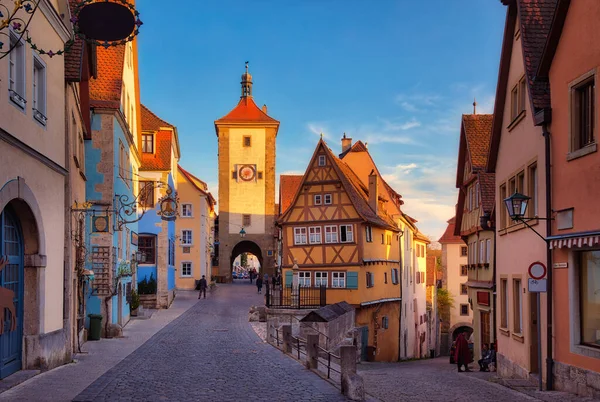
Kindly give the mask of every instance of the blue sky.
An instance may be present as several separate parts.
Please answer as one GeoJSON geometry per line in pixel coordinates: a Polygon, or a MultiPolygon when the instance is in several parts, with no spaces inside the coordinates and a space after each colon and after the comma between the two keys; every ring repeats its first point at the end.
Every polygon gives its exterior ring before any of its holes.
{"type": "Polygon", "coordinates": [[[139,38],[140,76],[142,102],[163,119],[178,127],[182,152],[181,164],[209,184],[210,190],[217,195],[217,142],[213,122],[224,115],[238,103],[240,92],[240,76],[248,59],[254,79],[253,94],[257,105],[267,104],[270,115],[281,122],[277,143],[277,174],[304,172],[321,132],[331,149],[338,153],[343,132],[354,139],[366,142],[384,177],[405,199],[404,211],[418,220],[421,231],[437,240],[443,232],[447,221],[454,213],[456,161],[461,113],[472,113],[473,97],[477,98],[479,112],[492,113],[505,11],[500,1],[468,0],[391,1],[328,0],[278,1],[273,0],[215,1],[182,0],[167,8],[163,0],[145,0],[138,5],[143,23],[139,38]]]}

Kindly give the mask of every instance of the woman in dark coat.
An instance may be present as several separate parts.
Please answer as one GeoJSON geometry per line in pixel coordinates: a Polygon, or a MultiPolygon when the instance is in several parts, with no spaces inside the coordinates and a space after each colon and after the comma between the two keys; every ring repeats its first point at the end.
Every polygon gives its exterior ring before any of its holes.
{"type": "Polygon", "coordinates": [[[256,285],[258,289],[258,293],[260,294],[262,290],[263,280],[259,275],[256,280],[256,285]]]}
{"type": "Polygon", "coordinates": [[[460,369],[462,365],[465,367],[465,371],[469,372],[468,364],[471,362],[471,353],[469,348],[468,339],[468,334],[466,331],[460,334],[459,334],[456,340],[455,359],[457,363],[459,373],[464,371],[460,369]]]}

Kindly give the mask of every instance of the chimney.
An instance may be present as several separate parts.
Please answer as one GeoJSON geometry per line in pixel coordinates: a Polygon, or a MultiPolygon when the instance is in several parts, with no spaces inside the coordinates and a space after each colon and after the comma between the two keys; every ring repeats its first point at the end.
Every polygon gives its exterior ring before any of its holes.
{"type": "Polygon", "coordinates": [[[263,104],[262,108],[262,112],[266,114],[267,114],[267,105],[265,104],[263,104]]]}
{"type": "Polygon", "coordinates": [[[347,150],[351,148],[352,144],[352,138],[347,138],[345,132],[342,139],[342,153],[346,152],[347,150]]]}
{"type": "Polygon", "coordinates": [[[378,212],[378,176],[373,168],[369,176],[369,205],[377,215],[378,212]]]}

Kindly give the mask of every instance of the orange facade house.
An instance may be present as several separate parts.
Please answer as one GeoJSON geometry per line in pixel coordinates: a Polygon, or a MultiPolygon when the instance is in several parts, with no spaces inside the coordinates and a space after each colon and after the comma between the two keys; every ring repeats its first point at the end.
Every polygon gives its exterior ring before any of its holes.
{"type": "MultiPolygon", "coordinates": [[[[496,209],[496,283],[498,308],[496,312],[498,354],[497,359],[499,374],[504,377],[527,378],[542,375],[546,367],[539,367],[537,321],[541,319],[542,335],[542,362],[546,359],[548,348],[546,329],[552,324],[545,314],[537,318],[537,294],[528,291],[528,267],[535,261],[547,264],[547,247],[545,242],[523,224],[511,221],[503,200],[516,192],[532,197],[526,218],[546,217],[545,186],[545,142],[542,129],[534,124],[536,113],[545,100],[546,87],[543,83],[535,80],[536,70],[543,48],[538,42],[547,35],[549,23],[552,19],[553,1],[531,0],[504,0],[507,10],[493,120],[489,157],[487,163],[487,173],[495,173],[496,209]]],[[[541,234],[546,233],[546,220],[531,219],[528,224],[541,234]]],[[[546,294],[541,296],[541,311],[546,313],[546,294]]]]}
{"type": "Polygon", "coordinates": [[[364,184],[348,165],[333,154],[321,138],[301,182],[294,178],[283,179],[282,184],[286,187],[286,182],[297,189],[291,198],[289,190],[282,187],[280,203],[283,212],[278,221],[282,231],[281,267],[285,286],[292,284],[294,274],[298,275],[299,285],[306,287],[325,286],[327,304],[345,301],[356,307],[356,326],[368,327],[368,345],[373,347],[375,361],[396,361],[399,355],[400,313],[401,294],[399,250],[400,231],[388,213],[379,195],[381,186],[378,175],[371,171],[368,187],[364,184]],[[292,272],[293,265],[297,263],[297,273],[292,272]]]}
{"type": "Polygon", "coordinates": [[[472,323],[474,343],[473,347],[475,359],[481,358],[481,351],[484,344],[489,345],[495,342],[495,329],[493,316],[495,312],[494,293],[494,266],[495,232],[493,227],[494,217],[494,173],[486,172],[493,116],[489,114],[462,115],[456,185],[459,190],[455,229],[454,234],[461,237],[467,247],[467,272],[468,280],[466,284],[469,305],[473,315],[472,323]]]}
{"type": "Polygon", "coordinates": [[[552,254],[554,326],[554,388],[575,393],[581,396],[600,398],[600,202],[600,156],[598,149],[600,106],[597,83],[600,78],[600,32],[598,28],[600,12],[600,2],[593,0],[561,1],[555,1],[556,6],[540,64],[536,74],[540,77],[547,77],[551,92],[542,114],[552,118],[540,119],[538,123],[551,134],[551,198],[553,214],[549,244],[552,254]]]}

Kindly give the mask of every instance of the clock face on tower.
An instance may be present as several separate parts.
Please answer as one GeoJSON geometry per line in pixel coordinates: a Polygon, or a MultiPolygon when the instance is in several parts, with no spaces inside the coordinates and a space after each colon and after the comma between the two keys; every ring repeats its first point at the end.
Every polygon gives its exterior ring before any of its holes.
{"type": "Polygon", "coordinates": [[[241,165],[238,172],[239,178],[243,181],[251,181],[255,180],[256,173],[256,169],[255,165],[241,165]]]}

